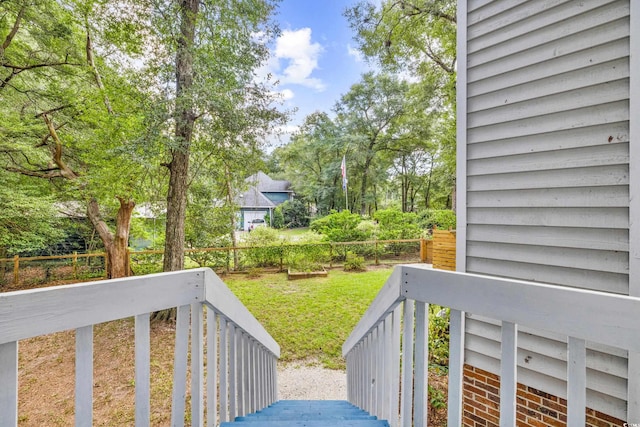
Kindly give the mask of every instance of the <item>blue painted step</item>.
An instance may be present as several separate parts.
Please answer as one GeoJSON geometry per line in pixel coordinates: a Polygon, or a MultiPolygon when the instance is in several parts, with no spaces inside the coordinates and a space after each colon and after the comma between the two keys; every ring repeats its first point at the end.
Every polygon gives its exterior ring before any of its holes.
{"type": "Polygon", "coordinates": [[[243,423],[249,427],[323,427],[327,426],[344,427],[389,427],[388,421],[380,420],[346,401],[335,401],[281,400],[258,412],[241,417],[237,417],[234,422],[224,422],[219,427],[242,427],[243,423]]]}

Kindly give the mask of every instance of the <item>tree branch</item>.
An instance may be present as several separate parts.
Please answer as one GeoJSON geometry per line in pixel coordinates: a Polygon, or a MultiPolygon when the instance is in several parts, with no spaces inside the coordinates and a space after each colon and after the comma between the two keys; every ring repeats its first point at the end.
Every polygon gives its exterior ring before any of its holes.
{"type": "Polygon", "coordinates": [[[93,50],[90,32],[89,29],[88,20],[86,23],[86,58],[88,63],[91,68],[97,85],[103,95],[103,101],[107,110],[110,115],[113,115],[113,110],[109,99],[105,91],[105,88],[98,70],[96,66],[93,54],[93,50]]]}
{"type": "Polygon", "coordinates": [[[17,16],[13,26],[11,30],[5,39],[0,48],[0,57],[2,57],[5,50],[11,43],[16,34],[19,29],[21,20],[23,16],[26,9],[26,5],[23,5],[20,10],[17,16]]]}
{"type": "Polygon", "coordinates": [[[22,174],[22,175],[48,179],[63,177],[62,173],[59,169],[44,171],[34,171],[17,167],[5,166],[3,169],[7,171],[22,174]]]}

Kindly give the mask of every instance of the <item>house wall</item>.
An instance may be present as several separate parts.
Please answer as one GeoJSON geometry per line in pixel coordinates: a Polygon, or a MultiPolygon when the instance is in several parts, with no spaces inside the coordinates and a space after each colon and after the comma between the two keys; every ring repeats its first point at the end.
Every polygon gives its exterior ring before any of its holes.
{"type": "MultiPolygon", "coordinates": [[[[458,215],[458,269],[467,272],[517,278],[637,296],[636,284],[630,290],[630,265],[637,265],[636,256],[630,261],[630,85],[638,85],[630,76],[630,1],[589,0],[581,1],[552,0],[514,1],[471,0],[459,2],[459,49],[460,67],[458,77],[458,215]]],[[[566,338],[524,328],[519,335],[519,383],[565,399],[566,395],[566,338]]],[[[627,378],[629,369],[626,352],[588,343],[587,406],[623,420],[627,415],[627,378]]],[[[466,364],[495,374],[499,372],[500,323],[473,315],[466,319],[466,364]]]]}

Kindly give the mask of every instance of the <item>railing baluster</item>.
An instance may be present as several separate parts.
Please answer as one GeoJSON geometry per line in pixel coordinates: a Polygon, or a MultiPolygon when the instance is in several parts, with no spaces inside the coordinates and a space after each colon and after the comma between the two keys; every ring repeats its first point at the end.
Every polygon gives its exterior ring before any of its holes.
{"type": "Polygon", "coordinates": [[[371,332],[371,339],[372,339],[370,351],[371,353],[371,380],[369,385],[371,392],[372,397],[371,400],[371,408],[370,413],[374,415],[378,415],[377,411],[378,409],[377,403],[378,403],[377,383],[378,379],[377,377],[378,367],[378,330],[375,326],[371,332]]]}
{"type": "Polygon", "coordinates": [[[217,315],[214,310],[207,307],[206,311],[207,313],[207,381],[206,385],[207,395],[207,427],[215,427],[217,424],[217,377],[218,373],[217,364],[217,355],[218,351],[217,344],[217,315]]]}
{"type": "Polygon", "coordinates": [[[219,417],[221,422],[225,422],[229,421],[228,414],[228,356],[229,352],[228,339],[228,323],[226,318],[220,315],[220,369],[219,367],[220,379],[219,391],[220,397],[220,408],[219,417]]]}
{"type": "Polygon", "coordinates": [[[230,421],[233,421],[237,415],[237,365],[236,328],[234,324],[230,323],[229,334],[229,398],[230,402],[229,407],[229,417],[230,421]]]}
{"type": "Polygon", "coordinates": [[[92,427],[93,397],[93,325],[90,325],[76,329],[76,362],[75,371],[76,375],[75,396],[75,423],[76,427],[85,426],[92,427]]]}
{"type": "Polygon", "coordinates": [[[367,394],[367,400],[365,404],[367,412],[371,412],[373,398],[373,394],[371,391],[371,378],[374,376],[371,372],[371,360],[373,357],[373,353],[371,350],[371,342],[372,334],[370,331],[365,341],[365,352],[367,356],[367,363],[366,367],[367,375],[367,380],[365,383],[365,391],[367,394]]]}
{"type": "Polygon", "coordinates": [[[501,369],[500,388],[500,423],[501,427],[508,427],[515,426],[516,408],[517,372],[517,325],[511,322],[503,321],[501,335],[501,369]]]}
{"type": "Polygon", "coordinates": [[[377,368],[376,373],[376,393],[377,397],[376,406],[376,415],[381,419],[383,419],[384,398],[385,389],[383,384],[384,380],[384,326],[383,322],[380,322],[377,327],[377,341],[378,343],[376,351],[377,368]]]}
{"type": "Polygon", "coordinates": [[[150,322],[150,312],[135,316],[135,415],[135,420],[136,426],[148,426],[150,423],[150,322]]]}
{"type": "Polygon", "coordinates": [[[176,331],[175,341],[174,362],[173,389],[172,403],[171,426],[184,426],[187,370],[188,360],[188,352],[190,305],[183,305],[177,308],[176,331]]]}
{"type": "Polygon", "coordinates": [[[411,417],[413,406],[413,366],[414,310],[414,300],[405,300],[404,306],[402,356],[402,369],[403,373],[402,377],[401,400],[401,422],[403,427],[412,427],[412,421],[411,417]]]}
{"type": "Polygon", "coordinates": [[[393,372],[394,368],[393,361],[393,343],[392,333],[393,327],[393,314],[391,313],[386,316],[384,323],[384,381],[383,385],[387,395],[384,402],[383,415],[383,419],[389,420],[392,416],[393,398],[393,372]]]}
{"type": "Polygon", "coordinates": [[[244,402],[243,407],[244,414],[250,413],[250,402],[249,404],[250,396],[250,370],[249,366],[250,356],[250,344],[248,335],[244,334],[244,348],[243,352],[244,368],[244,378],[243,376],[244,384],[243,386],[244,390],[244,402]]]}
{"type": "Polygon", "coordinates": [[[462,393],[464,353],[465,312],[452,309],[450,311],[449,358],[448,408],[448,426],[458,426],[462,425],[462,405],[463,397],[462,393]]]}
{"type": "Polygon", "coordinates": [[[18,420],[18,342],[14,341],[0,344],[0,384],[3,384],[0,388],[0,412],[3,421],[6,425],[17,426],[18,420]]]}
{"type": "Polygon", "coordinates": [[[415,320],[416,324],[415,335],[415,357],[414,402],[414,427],[423,427],[427,425],[427,418],[428,414],[426,410],[427,406],[428,384],[428,330],[427,305],[423,302],[416,302],[415,320]]]}
{"type": "Polygon", "coordinates": [[[585,425],[586,389],[586,345],[585,340],[569,337],[568,340],[568,356],[567,401],[567,425],[572,426],[585,425]]]}
{"type": "Polygon", "coordinates": [[[244,333],[239,329],[236,330],[237,350],[237,356],[236,354],[237,363],[237,416],[245,416],[245,410],[244,399],[245,395],[244,384],[245,375],[244,364],[245,358],[244,333]]]}
{"type": "Polygon", "coordinates": [[[191,426],[204,426],[204,351],[203,346],[204,340],[203,319],[203,307],[201,302],[191,304],[191,418],[191,426]]]}
{"type": "Polygon", "coordinates": [[[392,384],[391,395],[392,393],[391,412],[392,416],[389,420],[391,427],[399,427],[399,414],[400,410],[399,405],[400,403],[398,398],[394,398],[393,396],[399,396],[400,392],[400,362],[401,340],[401,334],[400,330],[401,324],[401,305],[398,305],[393,313],[393,342],[392,347],[393,353],[391,366],[393,370],[392,377],[392,384]]]}

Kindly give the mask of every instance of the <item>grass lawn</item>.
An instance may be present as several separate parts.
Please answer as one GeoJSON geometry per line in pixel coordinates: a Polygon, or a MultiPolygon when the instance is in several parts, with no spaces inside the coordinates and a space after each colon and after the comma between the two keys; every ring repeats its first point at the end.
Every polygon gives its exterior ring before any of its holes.
{"type": "Polygon", "coordinates": [[[305,228],[283,229],[278,230],[279,233],[283,236],[289,237],[293,240],[299,236],[304,234],[309,231],[309,227],[305,227],[305,228]]]}
{"type": "Polygon", "coordinates": [[[317,278],[291,281],[287,280],[286,274],[266,274],[254,279],[243,276],[228,276],[223,278],[230,288],[247,307],[281,346],[281,361],[318,360],[325,367],[333,369],[345,369],[345,364],[341,351],[342,345],[390,275],[392,269],[386,268],[360,273],[349,273],[333,269],[327,278],[317,278]]]}

